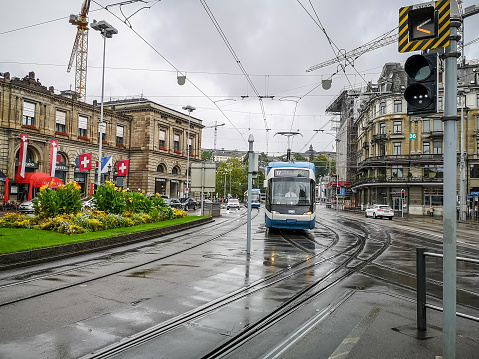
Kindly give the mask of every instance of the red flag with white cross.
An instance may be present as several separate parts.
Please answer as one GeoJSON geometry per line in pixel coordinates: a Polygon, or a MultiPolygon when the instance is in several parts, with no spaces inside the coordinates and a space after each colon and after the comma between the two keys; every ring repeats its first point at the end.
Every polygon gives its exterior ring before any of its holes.
{"type": "Polygon", "coordinates": [[[83,154],[79,156],[79,171],[86,171],[91,169],[92,167],[92,152],[84,154],[83,154]]]}
{"type": "Polygon", "coordinates": [[[129,159],[125,160],[118,160],[117,163],[117,176],[124,176],[128,175],[129,169],[129,159]]]}

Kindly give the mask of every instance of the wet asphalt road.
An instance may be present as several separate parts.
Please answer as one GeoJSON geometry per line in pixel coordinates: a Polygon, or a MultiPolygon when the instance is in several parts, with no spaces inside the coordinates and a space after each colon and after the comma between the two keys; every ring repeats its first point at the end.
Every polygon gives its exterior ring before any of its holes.
{"type": "MultiPolygon", "coordinates": [[[[440,222],[428,220],[420,223],[397,218],[393,221],[366,219],[359,214],[343,213],[318,206],[318,228],[304,232],[266,231],[262,209],[253,212],[252,254],[248,259],[246,252],[246,211],[224,211],[215,223],[151,241],[141,248],[130,246],[127,251],[117,250],[0,273],[0,303],[17,302],[0,306],[0,358],[74,358],[83,357],[126,338],[151,330],[163,323],[183,318],[183,321],[142,344],[120,353],[118,358],[200,358],[269,314],[300,291],[318,282],[311,292],[321,292],[316,296],[312,296],[299,308],[267,329],[250,338],[248,342],[229,354],[228,358],[286,358],[309,357],[328,358],[353,328],[370,311],[361,298],[365,293],[377,293],[384,297],[385,304],[394,297],[414,299],[415,247],[422,246],[441,252],[440,222]],[[208,312],[199,312],[198,308],[206,307],[219,299],[218,306],[208,312]],[[237,292],[237,296],[229,301],[223,298],[237,292]],[[27,295],[30,299],[17,301],[27,295]]],[[[458,265],[458,302],[469,314],[478,316],[477,266],[458,265]]],[[[477,258],[479,237],[474,229],[458,228],[458,255],[477,258]]],[[[428,264],[428,290],[433,302],[442,295],[442,262],[433,261],[428,264]]]]}

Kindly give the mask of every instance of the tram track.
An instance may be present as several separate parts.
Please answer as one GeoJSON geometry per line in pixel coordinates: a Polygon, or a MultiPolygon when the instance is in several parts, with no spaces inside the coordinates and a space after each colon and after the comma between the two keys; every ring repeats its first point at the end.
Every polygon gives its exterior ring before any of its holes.
{"type": "MultiPolygon", "coordinates": [[[[220,238],[236,230],[247,223],[244,220],[229,229],[196,244],[172,253],[147,261],[102,275],[54,288],[0,303],[0,307],[3,307],[50,294],[110,277],[130,271],[183,253],[220,238]]],[[[0,286],[0,290],[7,288],[30,284],[36,281],[48,279],[84,270],[88,268],[97,267],[102,265],[111,263],[142,254],[146,253],[159,248],[151,249],[145,251],[130,253],[123,255],[117,256],[113,259],[102,260],[102,261],[80,266],[66,270],[34,277],[28,279],[6,284],[0,286]]],[[[167,245],[177,244],[186,241],[191,241],[193,237],[189,236],[185,238],[184,234],[177,234],[166,243],[160,242],[160,248],[167,245]],[[171,241],[178,238],[176,242],[171,241]]],[[[195,233],[194,237],[200,237],[204,235],[204,232],[212,232],[210,228],[195,233]]],[[[232,223],[238,222],[238,218],[233,218],[227,222],[232,223]]],[[[225,221],[220,224],[214,225],[212,227],[224,227],[225,221]]],[[[247,213],[242,213],[240,218],[244,218],[247,213]]],[[[253,218],[259,215],[257,211],[253,218]]],[[[147,246],[154,246],[154,243],[147,246]]]]}
{"type": "MultiPolygon", "coordinates": [[[[314,283],[294,295],[276,309],[241,333],[229,340],[203,358],[213,358],[220,357],[230,352],[230,348],[236,347],[258,333],[262,331],[301,307],[314,298],[324,293],[333,286],[339,283],[367,264],[360,260],[353,268],[347,266],[362,253],[366,243],[367,235],[360,235],[352,230],[347,233],[356,237],[356,241],[339,251],[335,251],[330,255],[324,257],[325,253],[338,243],[342,234],[337,230],[322,224],[335,234],[335,239],[324,249],[307,260],[298,262],[291,266],[220,298],[194,310],[157,325],[137,334],[110,345],[96,352],[83,357],[83,359],[104,358],[110,358],[143,344],[199,318],[203,317],[255,293],[301,274],[325,263],[331,263],[341,257],[340,262],[314,283]],[[343,274],[337,273],[344,270],[343,274]]],[[[291,245],[310,255],[310,249],[295,245],[293,240],[284,233],[280,233],[281,237],[291,245]]],[[[371,262],[386,249],[390,242],[386,241],[383,248],[370,259],[371,262]]],[[[318,244],[320,243],[308,236],[303,236],[318,244]]]]}

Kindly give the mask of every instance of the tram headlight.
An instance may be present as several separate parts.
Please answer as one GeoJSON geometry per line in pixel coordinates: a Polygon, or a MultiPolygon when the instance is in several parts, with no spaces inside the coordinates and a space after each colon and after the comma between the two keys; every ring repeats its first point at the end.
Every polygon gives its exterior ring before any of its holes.
{"type": "Polygon", "coordinates": [[[313,213],[311,212],[307,212],[303,213],[303,215],[310,215],[313,213]]]}
{"type": "Polygon", "coordinates": [[[277,211],[272,211],[272,214],[281,214],[277,211]]]}

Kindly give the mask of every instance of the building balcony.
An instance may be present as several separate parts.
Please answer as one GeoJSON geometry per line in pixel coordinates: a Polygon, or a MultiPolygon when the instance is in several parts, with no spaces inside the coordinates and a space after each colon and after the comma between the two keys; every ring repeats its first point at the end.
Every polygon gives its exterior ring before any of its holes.
{"type": "Polygon", "coordinates": [[[443,183],[443,177],[431,177],[427,176],[415,177],[410,177],[404,176],[406,177],[388,176],[383,176],[381,177],[375,177],[361,178],[352,181],[352,187],[361,185],[374,184],[379,184],[384,183],[389,185],[393,185],[394,183],[403,184],[410,183],[408,184],[434,183],[443,183]]]}
{"type": "Polygon", "coordinates": [[[387,140],[387,135],[385,134],[374,134],[372,138],[371,143],[378,142],[383,142],[387,140]]]}

